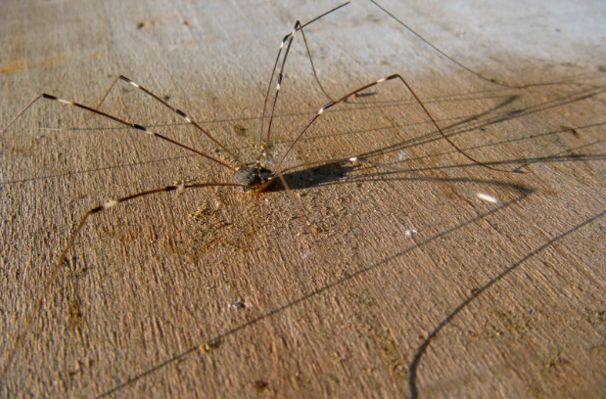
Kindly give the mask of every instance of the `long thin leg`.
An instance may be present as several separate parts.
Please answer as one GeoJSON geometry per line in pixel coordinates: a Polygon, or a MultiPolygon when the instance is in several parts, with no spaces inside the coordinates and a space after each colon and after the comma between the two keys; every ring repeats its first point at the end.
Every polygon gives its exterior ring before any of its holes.
{"type": "Polygon", "coordinates": [[[430,42],[405,23],[391,12],[374,0],[369,0],[371,2],[399,24],[435,51],[437,52],[451,62],[482,80],[503,87],[514,89],[520,89],[550,84],[552,83],[535,83],[516,85],[518,84],[511,84],[499,79],[488,77],[458,61],[430,42]]]}
{"type": "Polygon", "coordinates": [[[365,85],[341,97],[335,101],[331,101],[320,108],[317,112],[308,122],[298,134],[290,146],[276,165],[277,174],[284,172],[280,168],[286,157],[303,135],[316,120],[322,115],[324,111],[346,100],[350,97],[369,88],[381,83],[394,79],[399,79],[412,95],[434,126],[445,140],[461,154],[471,161],[486,168],[497,171],[512,173],[512,171],[493,167],[478,160],[470,156],[449,138],[442,130],[434,118],[419,97],[405,79],[400,74],[394,74],[365,85]]]}
{"type": "Polygon", "coordinates": [[[101,98],[94,108],[101,111],[101,107],[108,96],[116,84],[120,80],[120,76],[116,77],[114,77],[111,84],[106,90],[101,98]]]}
{"type": "MultiPolygon", "coordinates": [[[[294,32],[296,32],[300,26],[300,22],[296,21],[295,25],[295,29],[288,35],[286,50],[285,50],[281,65],[280,70],[277,77],[277,82],[275,92],[269,117],[267,132],[266,137],[264,143],[263,141],[264,148],[268,146],[270,142],[270,137],[273,119],[274,119],[274,113],[279,95],[286,61],[291,47],[294,39],[294,32]]],[[[265,111],[268,97],[270,91],[271,83],[271,79],[268,88],[268,92],[264,104],[263,115],[265,115],[265,111]]],[[[274,66],[274,71],[275,71],[278,59],[279,60],[281,48],[274,66]]],[[[261,134],[263,134],[263,120],[262,118],[261,134]]],[[[273,78],[273,72],[272,70],[272,80],[273,78]]]]}
{"type": "Polygon", "coordinates": [[[66,260],[67,253],[72,249],[75,239],[89,217],[116,206],[121,203],[157,193],[175,191],[178,193],[187,189],[213,187],[246,187],[242,185],[234,183],[222,183],[196,183],[176,185],[171,185],[160,188],[149,190],[110,200],[87,211],[80,219],[73,229],[68,239],[67,243],[40,292],[34,304],[34,307],[25,320],[22,330],[16,337],[13,343],[9,346],[8,357],[0,370],[0,381],[4,380],[5,373],[8,371],[16,354],[20,350],[29,331],[34,318],[38,315],[46,297],[50,294],[51,289],[58,277],[62,267],[66,260]]]}
{"type": "Polygon", "coordinates": [[[239,163],[241,163],[239,157],[227,148],[215,138],[212,135],[209,131],[205,129],[192,119],[183,111],[171,105],[163,99],[138,83],[123,75],[121,75],[114,79],[110,87],[107,89],[102,98],[95,108],[99,109],[101,105],[105,100],[115,84],[121,81],[125,82],[147,94],[183,119],[187,123],[195,127],[223,150],[231,156],[239,163]]]}
{"type": "Polygon", "coordinates": [[[315,80],[318,86],[322,92],[327,98],[328,100],[333,101],[335,100],[328,94],[328,93],[323,86],[320,80],[316,69],[314,64],[312,55],[305,34],[304,29],[300,29],[301,34],[303,39],[310,64],[314,77],[315,80]]]}
{"type": "MultiPolygon", "coordinates": [[[[299,31],[327,15],[332,13],[343,7],[347,6],[350,2],[348,1],[302,24],[298,21],[296,21],[293,31],[284,36],[281,42],[278,53],[276,57],[268,83],[261,119],[262,124],[260,132],[261,136],[261,141],[265,146],[269,143],[271,131],[271,125],[273,120],[273,116],[281,83],[283,77],[285,64],[295,33],[299,31]],[[272,84],[285,44],[286,48],[280,70],[278,73],[278,77],[274,99],[270,115],[268,131],[265,140],[262,136],[264,133],[264,120],[270,95],[272,84]]],[[[317,79],[317,74],[312,62],[312,67],[314,70],[314,75],[317,79]]],[[[311,58],[308,46],[306,45],[308,52],[311,58]]]]}
{"type": "Polygon", "coordinates": [[[42,99],[57,101],[63,104],[79,108],[107,118],[129,127],[143,132],[151,136],[158,138],[202,156],[236,172],[237,168],[219,159],[181,143],[161,134],[154,132],[139,124],[129,122],[109,114],[81,104],[68,100],[63,99],[49,94],[43,93],[32,100],[22,111],[18,113],[16,117],[11,120],[7,126],[0,131],[0,134],[4,133],[9,127],[35,103],[39,100],[42,99]]]}
{"type": "MultiPolygon", "coordinates": [[[[294,35],[289,38],[286,50],[283,57],[280,71],[278,75],[278,83],[276,87],[276,92],[273,101],[269,119],[267,135],[265,141],[265,145],[269,145],[272,123],[277,102],[285,65],[294,37],[294,35]]],[[[299,21],[296,21],[293,33],[294,32],[300,31],[302,36],[310,63],[314,78],[320,89],[329,100],[333,101],[333,98],[327,93],[319,79],[307,40],[302,26],[299,21]]],[[[271,80],[270,82],[269,89],[271,86],[271,80]]]]}
{"type": "Polygon", "coordinates": [[[8,130],[25,112],[35,103],[40,99],[41,99],[43,95],[38,95],[26,106],[12,119],[11,119],[5,127],[0,130],[0,135],[4,134],[6,130],[8,130]]]}

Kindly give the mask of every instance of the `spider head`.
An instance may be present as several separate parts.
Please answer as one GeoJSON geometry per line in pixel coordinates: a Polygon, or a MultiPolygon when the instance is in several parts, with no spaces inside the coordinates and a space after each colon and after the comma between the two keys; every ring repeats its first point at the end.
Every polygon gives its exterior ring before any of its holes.
{"type": "Polygon", "coordinates": [[[244,186],[246,190],[263,191],[273,183],[275,176],[274,172],[257,164],[250,164],[252,165],[247,165],[240,168],[235,172],[233,177],[235,182],[244,186]]]}

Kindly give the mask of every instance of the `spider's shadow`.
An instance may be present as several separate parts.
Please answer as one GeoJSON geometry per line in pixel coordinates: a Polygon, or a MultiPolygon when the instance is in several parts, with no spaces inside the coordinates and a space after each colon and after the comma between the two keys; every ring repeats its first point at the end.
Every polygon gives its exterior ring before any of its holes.
{"type": "MultiPolygon", "coordinates": [[[[341,182],[346,178],[348,174],[354,171],[359,166],[346,160],[331,161],[315,166],[301,169],[287,173],[281,176],[287,184],[288,189],[295,190],[306,189],[337,182],[341,182]]],[[[272,192],[285,191],[285,187],[280,178],[274,184],[267,188],[266,192],[272,192]]]]}
{"type": "MultiPolygon", "coordinates": [[[[357,169],[361,168],[364,163],[353,163],[347,158],[329,160],[323,163],[316,163],[311,166],[302,165],[297,169],[282,176],[289,189],[294,190],[312,188],[324,185],[364,181],[371,179],[384,179],[388,176],[405,172],[419,172],[430,170],[473,167],[478,165],[474,163],[451,165],[434,166],[425,168],[403,168],[399,166],[384,165],[388,170],[379,171],[374,163],[370,162],[376,172],[357,176],[352,179],[348,178],[349,174],[357,169]]],[[[599,86],[565,95],[542,103],[519,108],[507,109],[515,104],[521,99],[517,95],[505,97],[501,102],[486,110],[453,123],[443,128],[446,136],[450,137],[476,130],[481,130],[489,126],[532,114],[567,105],[591,98],[605,91],[606,86],[599,86]]],[[[597,143],[593,142],[555,154],[530,158],[506,159],[482,162],[486,165],[493,167],[501,165],[512,165],[511,173],[520,172],[526,166],[536,163],[603,160],[606,154],[578,154],[574,151],[597,143]]],[[[421,136],[360,154],[356,157],[361,161],[368,160],[432,142],[443,139],[436,131],[421,136]]],[[[282,181],[278,181],[266,190],[272,192],[281,191],[285,189],[282,181]]],[[[487,145],[481,145],[485,148],[515,141],[523,140],[523,138],[501,140],[487,145]]],[[[578,129],[603,125],[603,123],[596,123],[578,127],[578,129]]],[[[560,133],[567,129],[550,131],[549,135],[560,133]]]]}

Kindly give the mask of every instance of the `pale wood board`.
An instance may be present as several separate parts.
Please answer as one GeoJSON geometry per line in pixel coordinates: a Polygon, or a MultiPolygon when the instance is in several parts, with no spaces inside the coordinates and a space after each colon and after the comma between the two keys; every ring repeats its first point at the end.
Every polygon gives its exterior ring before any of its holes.
{"type": "MultiPolygon", "coordinates": [[[[230,171],[159,140],[54,102],[39,102],[0,137],[2,217],[0,231],[1,352],[3,365],[15,353],[0,384],[5,397],[602,397],[606,392],[605,130],[606,42],[604,2],[522,1],[487,2],[466,0],[444,3],[384,0],[382,4],[448,53],[485,74],[519,84],[541,82],[550,84],[519,89],[503,88],[481,80],[441,57],[369,2],[357,2],[310,26],[307,34],[319,74],[328,91],[335,96],[392,73],[400,73],[411,82],[451,139],[473,156],[493,166],[512,170],[529,161],[521,174],[495,172],[473,164],[441,138],[409,94],[393,81],[371,90],[371,94],[327,111],[287,160],[290,165],[377,151],[359,163],[303,171],[287,178],[293,188],[251,195],[227,188],[153,195],[92,216],[77,238],[69,259],[16,353],[14,344],[79,216],[108,199],[189,179],[230,182],[230,171]],[[498,198],[497,204],[481,200],[478,192],[498,198]],[[246,308],[230,306],[240,300],[246,308]]],[[[335,6],[336,2],[72,1],[4,1],[0,5],[0,126],[6,125],[35,95],[46,92],[94,106],[115,76],[123,73],[186,111],[249,162],[257,157],[259,120],[265,87],[280,41],[298,19],[305,21],[335,6]]],[[[314,83],[299,36],[289,59],[275,125],[275,154],[285,150],[295,131],[327,101],[314,83]]],[[[105,111],[150,126],[187,144],[212,151],[208,140],[133,87],[115,87],[102,107],[105,111]]]]}

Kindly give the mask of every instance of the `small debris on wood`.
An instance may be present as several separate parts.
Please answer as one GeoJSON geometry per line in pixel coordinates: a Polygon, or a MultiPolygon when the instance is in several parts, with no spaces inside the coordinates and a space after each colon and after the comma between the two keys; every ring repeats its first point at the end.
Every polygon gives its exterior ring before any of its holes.
{"type": "Polygon", "coordinates": [[[263,392],[269,390],[269,383],[263,380],[256,380],[253,385],[257,392],[263,392]]]}
{"type": "Polygon", "coordinates": [[[566,132],[572,133],[574,137],[579,138],[580,136],[579,132],[574,128],[569,126],[562,125],[561,128],[566,132]]]}
{"type": "Polygon", "coordinates": [[[142,21],[137,23],[137,29],[141,30],[142,29],[150,27],[152,24],[152,22],[150,21],[142,21]]]}
{"type": "Polygon", "coordinates": [[[233,124],[233,130],[236,135],[241,136],[245,136],[246,134],[247,128],[239,124],[235,124],[234,126],[233,124]]]}
{"type": "Polygon", "coordinates": [[[216,349],[218,349],[220,345],[220,341],[218,340],[214,340],[216,341],[212,341],[206,342],[200,345],[198,349],[200,353],[204,354],[209,353],[216,349]]]}
{"type": "Polygon", "coordinates": [[[249,307],[249,305],[242,300],[238,300],[228,305],[228,308],[232,310],[240,310],[245,309],[249,307]]]}

